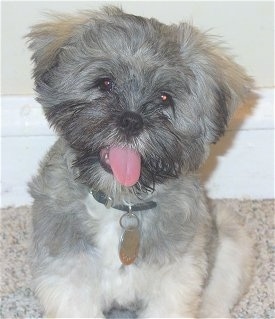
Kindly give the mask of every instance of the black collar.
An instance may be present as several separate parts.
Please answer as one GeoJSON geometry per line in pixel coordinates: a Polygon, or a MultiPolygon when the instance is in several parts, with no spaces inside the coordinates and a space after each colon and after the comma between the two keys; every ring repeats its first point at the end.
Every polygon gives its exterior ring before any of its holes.
{"type": "Polygon", "coordinates": [[[132,212],[133,211],[141,211],[151,209],[156,207],[157,205],[157,203],[153,201],[146,202],[142,203],[138,203],[133,205],[117,205],[113,206],[113,199],[105,194],[101,191],[96,191],[91,189],[90,192],[93,196],[95,200],[96,200],[100,203],[105,205],[106,208],[110,208],[111,207],[120,210],[125,211],[129,211],[130,208],[132,212]]]}

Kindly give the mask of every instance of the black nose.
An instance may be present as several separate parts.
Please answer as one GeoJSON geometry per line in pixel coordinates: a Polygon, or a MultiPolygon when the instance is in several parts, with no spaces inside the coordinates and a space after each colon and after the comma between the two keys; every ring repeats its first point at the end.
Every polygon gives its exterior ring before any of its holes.
{"type": "Polygon", "coordinates": [[[123,113],[119,118],[118,124],[120,129],[129,136],[133,136],[138,135],[141,131],[143,127],[143,120],[141,116],[137,113],[129,111],[127,111],[123,113]]]}

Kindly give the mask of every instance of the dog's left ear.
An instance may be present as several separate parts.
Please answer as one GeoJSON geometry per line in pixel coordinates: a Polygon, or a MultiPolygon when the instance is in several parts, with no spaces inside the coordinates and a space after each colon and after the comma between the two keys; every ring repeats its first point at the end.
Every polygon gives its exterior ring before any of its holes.
{"type": "Polygon", "coordinates": [[[34,71],[33,76],[36,82],[37,83],[48,84],[47,79],[50,73],[58,63],[58,57],[62,51],[62,49],[68,42],[73,33],[76,32],[78,26],[85,22],[85,16],[76,17],[78,16],[56,15],[49,15],[49,21],[35,25],[31,28],[31,32],[25,36],[28,39],[29,47],[33,52],[32,59],[34,63],[34,71]]]}
{"type": "Polygon", "coordinates": [[[190,81],[190,87],[193,97],[193,102],[198,110],[198,118],[204,138],[207,143],[215,143],[224,132],[231,116],[238,105],[243,102],[251,90],[253,81],[245,73],[244,69],[233,61],[224,51],[221,46],[208,36],[189,24],[182,23],[178,27],[177,34],[181,49],[181,53],[184,65],[188,67],[193,77],[190,81]]]}

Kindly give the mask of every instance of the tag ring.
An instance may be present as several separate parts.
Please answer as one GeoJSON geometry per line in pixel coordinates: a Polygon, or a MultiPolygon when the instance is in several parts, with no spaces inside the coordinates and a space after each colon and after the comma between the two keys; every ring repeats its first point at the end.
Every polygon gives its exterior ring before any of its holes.
{"type": "Polygon", "coordinates": [[[139,228],[139,221],[138,217],[132,212],[130,211],[122,215],[119,221],[119,223],[122,229],[127,230],[135,229],[139,228]]]}

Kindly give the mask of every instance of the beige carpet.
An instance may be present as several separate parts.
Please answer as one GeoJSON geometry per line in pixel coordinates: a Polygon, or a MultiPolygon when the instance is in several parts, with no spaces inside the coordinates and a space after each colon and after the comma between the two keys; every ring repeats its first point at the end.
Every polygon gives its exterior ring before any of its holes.
{"type": "MultiPolygon", "coordinates": [[[[22,207],[18,208],[9,208],[1,210],[1,253],[0,257],[1,267],[1,297],[0,314],[1,318],[37,318],[42,316],[42,312],[40,307],[31,290],[31,278],[28,263],[28,256],[27,251],[30,235],[30,225],[31,215],[29,207],[22,207]]],[[[233,317],[244,318],[275,318],[274,305],[274,282],[275,278],[274,263],[274,251],[275,247],[274,234],[274,206],[275,202],[270,200],[262,201],[243,201],[227,200],[225,202],[233,206],[234,210],[244,218],[246,228],[250,231],[255,243],[255,274],[252,283],[248,292],[241,302],[234,308],[233,317]]]]}

